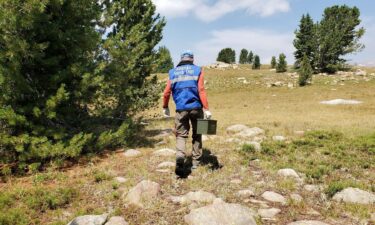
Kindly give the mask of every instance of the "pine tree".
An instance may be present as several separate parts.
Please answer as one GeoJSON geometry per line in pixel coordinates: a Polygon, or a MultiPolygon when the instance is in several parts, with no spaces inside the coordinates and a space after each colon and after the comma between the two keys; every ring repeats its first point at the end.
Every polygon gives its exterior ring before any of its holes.
{"type": "Polygon", "coordinates": [[[279,56],[279,57],[276,67],[276,72],[278,73],[282,73],[287,71],[287,63],[285,54],[281,53],[279,56]]]}
{"type": "Polygon", "coordinates": [[[151,66],[155,59],[153,49],[161,38],[161,33],[164,23],[155,12],[155,8],[150,0],[126,1],[115,0],[111,1],[102,1],[102,5],[92,0],[58,1],[47,0],[41,1],[31,1],[13,0],[0,2],[0,123],[2,128],[0,132],[0,164],[16,163],[23,172],[27,164],[34,163],[32,167],[53,159],[61,159],[74,158],[84,152],[102,150],[106,147],[112,147],[126,142],[131,134],[131,113],[141,106],[149,105],[151,101],[158,98],[154,86],[146,86],[156,79],[146,79],[150,74],[151,66]],[[108,38],[103,39],[104,33],[108,33],[108,38]]]}
{"type": "Polygon", "coordinates": [[[317,49],[317,45],[316,28],[312,19],[309,14],[305,15],[307,16],[303,15],[300,21],[299,29],[295,32],[296,37],[293,43],[296,50],[294,53],[295,59],[295,68],[299,68],[301,62],[305,54],[306,55],[312,63],[315,58],[315,57],[317,49]]]}
{"type": "Polygon", "coordinates": [[[251,64],[252,64],[254,59],[254,55],[252,51],[250,51],[248,57],[248,63],[251,64]]]}
{"type": "Polygon", "coordinates": [[[360,10],[356,7],[351,8],[351,7],[345,5],[341,6],[334,6],[325,9],[323,18],[319,24],[318,29],[319,44],[317,60],[317,67],[322,72],[336,72],[336,71],[340,65],[347,61],[342,57],[348,54],[360,51],[364,48],[363,44],[359,43],[360,38],[364,35],[365,31],[363,27],[357,28],[361,24],[360,15],[360,10]]]}
{"type": "Polygon", "coordinates": [[[227,63],[235,63],[236,61],[236,55],[235,50],[234,50],[230,48],[225,48],[220,51],[217,58],[217,61],[227,63]]]}
{"type": "Polygon", "coordinates": [[[241,52],[239,62],[241,64],[247,64],[248,62],[248,51],[246,49],[242,49],[241,52]]]}
{"type": "Polygon", "coordinates": [[[172,69],[174,66],[172,58],[170,52],[167,47],[163,46],[162,46],[158,49],[156,57],[157,55],[156,68],[153,70],[157,73],[168,73],[170,69],[172,69]]]}
{"type": "Polygon", "coordinates": [[[260,57],[257,55],[255,55],[254,58],[252,69],[256,70],[254,69],[260,69],[261,65],[260,61],[260,57]]]}
{"type": "Polygon", "coordinates": [[[276,62],[276,57],[274,56],[272,56],[271,63],[271,68],[274,69],[276,68],[277,60],[276,62]]]}
{"type": "Polygon", "coordinates": [[[301,66],[299,70],[299,84],[300,86],[304,86],[310,83],[312,78],[313,70],[311,66],[310,61],[307,56],[306,54],[303,58],[302,63],[301,61],[301,66]]]}

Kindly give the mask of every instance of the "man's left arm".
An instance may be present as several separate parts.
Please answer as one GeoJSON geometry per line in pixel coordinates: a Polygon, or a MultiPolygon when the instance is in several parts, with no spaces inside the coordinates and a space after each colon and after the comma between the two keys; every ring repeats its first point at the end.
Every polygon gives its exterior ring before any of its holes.
{"type": "Polygon", "coordinates": [[[200,100],[203,106],[203,108],[205,111],[205,116],[208,120],[209,119],[211,118],[211,114],[209,110],[209,108],[206,91],[204,85],[204,72],[202,68],[202,70],[198,80],[198,88],[200,100]]]}

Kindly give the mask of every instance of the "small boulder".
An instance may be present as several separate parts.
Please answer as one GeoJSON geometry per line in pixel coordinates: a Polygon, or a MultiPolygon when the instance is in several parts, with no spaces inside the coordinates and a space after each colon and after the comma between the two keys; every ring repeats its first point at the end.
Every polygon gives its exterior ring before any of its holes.
{"type": "Polygon", "coordinates": [[[128,179],[123,177],[116,177],[114,178],[116,182],[117,181],[119,183],[123,183],[127,182],[128,179]]]}
{"type": "Polygon", "coordinates": [[[271,208],[269,209],[260,209],[258,210],[258,214],[261,218],[266,219],[272,219],[278,214],[282,211],[281,210],[276,208],[271,208]]]}
{"type": "Polygon", "coordinates": [[[281,142],[286,140],[287,139],[283,136],[277,135],[279,136],[273,136],[273,140],[276,141],[280,141],[281,142]]]}
{"type": "Polygon", "coordinates": [[[213,194],[208,192],[202,191],[198,191],[194,192],[190,192],[182,196],[171,196],[169,199],[174,203],[176,203],[184,205],[188,205],[194,203],[206,203],[210,204],[213,203],[216,198],[217,197],[213,194]]]}
{"type": "Polygon", "coordinates": [[[124,157],[129,158],[133,158],[141,156],[143,154],[139,151],[134,149],[130,149],[130,150],[125,151],[123,154],[124,157]]]}
{"type": "Polygon", "coordinates": [[[333,198],[333,200],[340,202],[341,201],[348,203],[367,204],[374,204],[375,202],[375,195],[369,192],[356,188],[346,188],[340,192],[335,194],[333,198]]]}
{"type": "Polygon", "coordinates": [[[249,129],[249,127],[245,125],[241,124],[236,124],[238,125],[233,125],[229,127],[226,129],[227,133],[231,134],[238,133],[244,130],[249,129]]]}
{"type": "Polygon", "coordinates": [[[171,168],[175,167],[175,162],[163,162],[161,163],[156,167],[160,169],[163,168],[171,168]]]}
{"type": "Polygon", "coordinates": [[[290,197],[293,201],[298,203],[303,201],[303,197],[301,195],[297,194],[291,194],[290,197]]]}
{"type": "Polygon", "coordinates": [[[265,133],[263,129],[255,127],[253,128],[251,128],[245,129],[235,135],[243,138],[252,138],[257,136],[262,135],[265,133]]]}
{"type": "Polygon", "coordinates": [[[171,156],[175,156],[176,152],[175,150],[167,148],[163,148],[165,149],[156,150],[158,151],[153,152],[153,155],[158,156],[168,157],[171,156]]]}
{"type": "Polygon", "coordinates": [[[241,184],[242,182],[242,180],[240,179],[234,179],[230,181],[230,183],[235,184],[241,184]]]}
{"type": "Polygon", "coordinates": [[[318,221],[306,220],[301,220],[303,221],[298,221],[287,224],[289,225],[329,225],[329,224],[318,221]]]}
{"type": "Polygon", "coordinates": [[[161,189],[159,184],[151,181],[145,180],[144,180],[131,189],[130,190],[126,196],[125,201],[129,204],[131,204],[142,208],[143,206],[142,202],[145,200],[148,200],[156,197],[160,195],[161,189]]]}
{"type": "Polygon", "coordinates": [[[245,198],[254,197],[255,195],[255,194],[252,190],[248,189],[244,189],[246,190],[241,190],[237,192],[237,196],[241,198],[245,198]]]}
{"type": "Polygon", "coordinates": [[[214,204],[200,208],[192,210],[189,214],[184,217],[185,222],[190,225],[226,225],[230,224],[241,225],[256,225],[256,222],[254,218],[254,212],[250,209],[244,206],[238,204],[218,203],[219,204],[214,204]]]}
{"type": "Polygon", "coordinates": [[[108,215],[106,214],[102,215],[90,215],[80,216],[76,218],[67,224],[70,225],[103,225],[106,221],[108,217],[108,215]]]}
{"type": "Polygon", "coordinates": [[[309,192],[313,192],[316,193],[320,191],[320,187],[316,185],[304,185],[303,189],[304,187],[304,191],[305,190],[309,192]]]}
{"type": "Polygon", "coordinates": [[[286,204],[286,198],[279,194],[271,191],[267,191],[265,192],[260,196],[262,197],[266,200],[271,202],[275,202],[279,203],[286,204]]]}
{"type": "Polygon", "coordinates": [[[128,224],[123,217],[115,216],[117,217],[111,217],[105,225],[128,225],[128,224]]]}
{"type": "Polygon", "coordinates": [[[288,168],[284,169],[277,170],[279,171],[277,173],[279,176],[286,177],[300,178],[296,171],[292,169],[288,168]]]}

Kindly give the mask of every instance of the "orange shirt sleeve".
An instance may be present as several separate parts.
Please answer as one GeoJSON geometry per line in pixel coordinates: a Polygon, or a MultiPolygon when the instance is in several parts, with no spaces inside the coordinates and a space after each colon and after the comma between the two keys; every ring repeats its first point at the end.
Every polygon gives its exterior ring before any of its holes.
{"type": "Polygon", "coordinates": [[[171,92],[171,83],[169,79],[168,79],[166,87],[164,91],[163,98],[163,108],[168,108],[170,98],[172,90],[171,92]]]}
{"type": "Polygon", "coordinates": [[[198,87],[200,99],[204,109],[207,110],[209,110],[208,99],[207,101],[207,96],[204,85],[204,74],[203,69],[202,69],[198,82],[198,87]]]}

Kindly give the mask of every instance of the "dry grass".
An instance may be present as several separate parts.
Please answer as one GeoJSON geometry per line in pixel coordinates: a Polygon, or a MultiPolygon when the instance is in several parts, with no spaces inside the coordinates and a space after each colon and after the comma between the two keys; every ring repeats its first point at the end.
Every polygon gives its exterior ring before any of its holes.
{"type": "MultiPolygon", "coordinates": [[[[303,203],[294,203],[284,206],[268,204],[282,209],[277,224],[283,224],[298,219],[315,219],[329,222],[333,224],[354,224],[361,219],[368,219],[375,210],[374,206],[360,206],[334,203],[330,205],[321,199],[319,194],[315,195],[303,192],[301,188],[290,180],[280,179],[274,172],[280,166],[295,165],[289,162],[293,157],[293,153],[277,158],[262,155],[261,163],[251,162],[239,152],[241,145],[226,142],[227,135],[224,129],[230,125],[240,123],[265,129],[268,137],[277,134],[286,136],[291,140],[299,139],[295,136],[294,131],[321,130],[334,130],[343,132],[349,139],[375,131],[375,97],[373,93],[375,86],[375,80],[366,81],[362,78],[341,82],[336,85],[331,85],[333,80],[339,80],[337,76],[317,76],[314,80],[314,85],[302,88],[275,87],[267,88],[266,83],[277,81],[294,84],[296,80],[285,74],[276,74],[266,69],[258,71],[249,70],[246,66],[238,70],[206,70],[207,88],[211,111],[219,123],[218,138],[205,142],[204,147],[216,155],[220,163],[224,165],[223,169],[213,171],[207,167],[202,167],[193,173],[191,179],[177,180],[173,173],[162,174],[155,171],[158,164],[164,161],[174,161],[174,157],[167,158],[153,157],[152,151],[165,147],[174,148],[175,141],[173,136],[156,138],[155,142],[163,141],[166,143],[158,147],[146,147],[138,149],[144,153],[142,157],[130,160],[122,157],[121,153],[112,153],[87,159],[80,164],[65,171],[51,171],[20,178],[10,177],[7,183],[0,183],[0,190],[3,195],[11,195],[16,190],[28,191],[30,187],[73,188],[77,191],[77,198],[70,199],[69,203],[57,209],[48,209],[40,214],[27,208],[20,198],[13,199],[12,207],[24,213],[31,224],[65,224],[78,215],[110,212],[114,215],[123,215],[130,224],[183,224],[183,216],[189,212],[188,207],[171,204],[166,198],[170,195],[181,195],[191,191],[204,190],[212,193],[228,202],[240,203],[254,209],[261,208],[257,204],[246,202],[236,196],[237,190],[253,187],[257,195],[256,199],[261,200],[260,194],[267,190],[277,191],[287,197],[292,193],[299,192],[305,199],[303,203]],[[161,198],[150,203],[142,210],[125,206],[123,198],[129,189],[145,178],[160,183],[163,191],[161,198]],[[318,102],[337,98],[361,100],[364,104],[353,106],[322,106],[318,102]],[[121,176],[130,179],[124,184],[114,183],[112,177],[121,176]],[[230,183],[234,179],[241,179],[243,183],[237,184],[230,183]],[[321,215],[311,215],[311,209],[318,211],[321,215]],[[244,84],[240,77],[244,77],[249,84],[244,84]]],[[[142,117],[150,123],[147,127],[148,133],[155,133],[159,130],[173,127],[173,120],[165,120],[160,117],[160,108],[143,113],[142,117]]],[[[355,173],[350,175],[365,188],[372,188],[374,167],[365,168],[353,166],[355,173]]],[[[342,178],[345,174],[334,172],[320,181],[324,187],[342,178]]],[[[320,160],[320,149],[306,157],[305,161],[320,160]]],[[[302,165],[296,165],[296,169],[307,169],[302,165]]],[[[369,162],[375,161],[374,156],[370,155],[369,162]]],[[[160,79],[165,79],[167,75],[160,75],[160,79]]],[[[263,224],[275,224],[264,220],[263,224]]]]}

